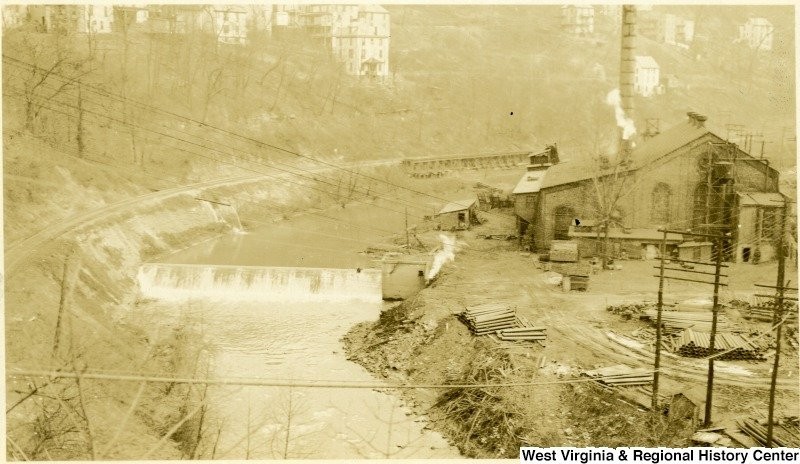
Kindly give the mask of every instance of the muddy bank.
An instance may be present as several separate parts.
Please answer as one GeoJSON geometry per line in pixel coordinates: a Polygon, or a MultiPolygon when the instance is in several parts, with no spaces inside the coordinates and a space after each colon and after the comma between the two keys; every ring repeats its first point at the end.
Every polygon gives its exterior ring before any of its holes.
{"type": "Polygon", "coordinates": [[[657,418],[621,401],[613,394],[591,384],[564,382],[575,378],[575,367],[554,357],[547,341],[545,347],[531,343],[500,343],[488,337],[475,337],[455,315],[467,304],[483,301],[502,301],[537,314],[533,298],[519,282],[504,283],[501,268],[507,269],[507,276],[529,264],[516,252],[498,249],[490,262],[480,250],[473,248],[458,256],[456,264],[446,268],[432,286],[425,289],[414,298],[383,312],[377,321],[356,326],[344,338],[348,356],[376,375],[395,382],[446,384],[538,383],[524,386],[402,390],[407,400],[417,408],[416,412],[430,417],[433,427],[444,435],[466,456],[480,458],[516,458],[519,446],[688,446],[689,424],[657,418]],[[472,280],[499,279],[491,285],[474,286],[472,280]]]}
{"type": "MultiPolygon", "coordinates": [[[[312,207],[326,207],[352,198],[323,201],[308,192],[315,181],[299,181],[291,187],[263,178],[237,182],[235,186],[189,190],[96,214],[52,239],[15,247],[15,265],[7,269],[5,314],[7,369],[117,372],[129,374],[146,373],[191,377],[202,376],[205,362],[200,332],[189,323],[157,332],[132,324],[126,316],[139,304],[136,276],[141,263],[160,259],[174,252],[227,233],[240,226],[239,212],[230,207],[216,208],[196,198],[221,198],[239,191],[246,204],[236,206],[261,221],[277,220],[312,207]]],[[[203,389],[175,384],[143,384],[19,376],[7,382],[7,403],[14,408],[7,414],[8,435],[15,444],[8,447],[9,459],[92,459],[190,458],[198,453],[197,444],[203,433],[203,389]]]]}

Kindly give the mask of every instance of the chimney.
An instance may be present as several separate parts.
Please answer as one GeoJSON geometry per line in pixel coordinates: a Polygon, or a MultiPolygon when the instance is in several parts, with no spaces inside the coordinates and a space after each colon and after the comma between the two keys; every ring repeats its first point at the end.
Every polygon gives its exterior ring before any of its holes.
{"type": "Polygon", "coordinates": [[[704,124],[707,119],[707,117],[698,113],[694,112],[688,112],[687,115],[689,117],[689,121],[696,127],[704,127],[704,124]]]}
{"type": "MultiPolygon", "coordinates": [[[[634,97],[635,63],[636,5],[622,5],[620,59],[619,92],[620,90],[621,107],[628,118],[634,119],[634,97]]],[[[623,139],[623,130],[621,127],[619,131],[620,151],[623,159],[629,157],[632,150],[632,141],[623,139]]]]}

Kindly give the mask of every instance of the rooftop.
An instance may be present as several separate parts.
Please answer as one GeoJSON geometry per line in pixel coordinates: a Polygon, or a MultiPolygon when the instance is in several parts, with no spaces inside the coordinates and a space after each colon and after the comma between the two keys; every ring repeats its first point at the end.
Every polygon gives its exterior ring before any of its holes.
{"type": "Polygon", "coordinates": [[[775,192],[739,192],[737,194],[739,198],[739,206],[758,206],[779,207],[783,206],[783,202],[784,198],[782,194],[775,192]]]}
{"type": "Polygon", "coordinates": [[[512,191],[513,194],[535,193],[539,191],[547,170],[542,170],[540,171],[529,171],[525,173],[512,191]]]}
{"type": "MultiPolygon", "coordinates": [[[[692,121],[687,120],[643,142],[631,152],[632,163],[627,170],[636,170],[653,162],[710,133],[709,129],[698,125],[692,121]]],[[[591,179],[598,168],[597,163],[590,161],[567,161],[555,165],[548,169],[547,174],[540,188],[546,188],[584,180],[591,179]]]]}
{"type": "Polygon", "coordinates": [[[469,199],[460,200],[446,204],[437,214],[438,215],[454,212],[466,210],[473,206],[477,201],[477,199],[473,198],[469,199]]]}
{"type": "Polygon", "coordinates": [[[659,68],[659,66],[652,56],[646,55],[636,55],[635,58],[635,64],[637,68],[659,68]]]}

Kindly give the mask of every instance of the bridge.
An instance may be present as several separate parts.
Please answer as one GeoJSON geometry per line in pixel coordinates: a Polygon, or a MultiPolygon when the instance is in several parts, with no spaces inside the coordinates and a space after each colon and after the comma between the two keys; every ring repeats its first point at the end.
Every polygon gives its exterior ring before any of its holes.
{"type": "Polygon", "coordinates": [[[526,165],[532,152],[526,151],[478,155],[457,155],[441,157],[425,157],[405,159],[400,163],[406,173],[413,177],[439,177],[451,171],[466,170],[495,169],[510,169],[526,165]]]}

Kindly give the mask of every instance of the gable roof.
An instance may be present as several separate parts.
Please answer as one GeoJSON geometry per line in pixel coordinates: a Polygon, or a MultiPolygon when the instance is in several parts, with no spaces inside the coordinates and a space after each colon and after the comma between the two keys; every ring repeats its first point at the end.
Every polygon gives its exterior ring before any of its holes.
{"type": "Polygon", "coordinates": [[[470,199],[460,200],[446,204],[437,214],[438,215],[454,212],[467,210],[477,202],[477,199],[470,199]]]}
{"type": "Polygon", "coordinates": [[[547,170],[539,170],[537,171],[527,171],[522,177],[513,190],[511,194],[518,194],[535,193],[539,191],[547,170]]]}
{"type": "MultiPolygon", "coordinates": [[[[632,163],[627,171],[634,171],[655,161],[708,134],[712,134],[707,127],[699,127],[690,121],[685,121],[643,142],[631,152],[632,163]]],[[[591,179],[598,169],[596,163],[589,161],[581,161],[573,162],[567,161],[555,165],[548,169],[547,174],[540,188],[547,188],[584,180],[591,179]]]]}
{"type": "Polygon", "coordinates": [[[635,66],[638,68],[654,69],[658,69],[659,66],[653,57],[648,55],[636,55],[635,58],[635,66]]]}

